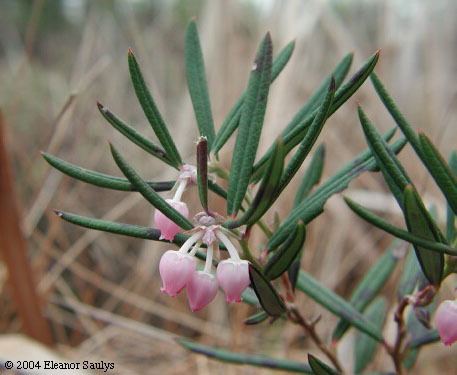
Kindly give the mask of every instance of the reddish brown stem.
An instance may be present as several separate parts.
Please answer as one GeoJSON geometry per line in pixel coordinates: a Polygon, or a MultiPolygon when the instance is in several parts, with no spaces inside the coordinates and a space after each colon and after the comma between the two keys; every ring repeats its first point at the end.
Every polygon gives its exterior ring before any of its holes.
{"type": "Polygon", "coordinates": [[[33,273],[27,255],[27,245],[22,233],[20,225],[20,217],[16,202],[16,198],[14,193],[13,176],[6,148],[5,122],[0,111],[0,231],[0,252],[7,267],[12,296],[25,333],[39,341],[50,346],[53,341],[49,325],[42,313],[40,300],[35,289],[36,284],[32,277],[33,273]]]}

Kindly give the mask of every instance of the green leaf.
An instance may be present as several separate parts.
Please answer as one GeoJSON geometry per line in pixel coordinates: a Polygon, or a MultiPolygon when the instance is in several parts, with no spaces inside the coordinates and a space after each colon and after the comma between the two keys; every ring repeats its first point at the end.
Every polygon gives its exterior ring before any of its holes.
{"type": "MultiPolygon", "coordinates": [[[[217,134],[211,151],[215,154],[217,154],[239,125],[243,103],[247,92],[245,90],[232,108],[223,122],[220,129],[217,134]]],[[[277,57],[273,60],[271,82],[273,82],[284,68],[292,55],[295,45],[294,40],[281,50],[277,57]]]]}
{"type": "Polygon", "coordinates": [[[457,180],[456,176],[452,171],[442,156],[426,135],[422,133],[419,133],[419,140],[421,148],[423,152],[423,161],[428,170],[443,193],[449,205],[457,216],[457,180]]]}
{"type": "Polygon", "coordinates": [[[200,137],[197,144],[197,183],[200,201],[205,212],[208,212],[208,176],[207,172],[208,166],[208,145],[206,137],[200,137]]]}
{"type": "MultiPolygon", "coordinates": [[[[65,161],[55,156],[42,152],[42,156],[49,164],[63,173],[78,180],[100,187],[123,191],[135,191],[135,189],[131,183],[126,179],[105,174],[83,168],[65,161]]],[[[164,181],[162,182],[146,182],[151,188],[158,192],[171,190],[176,182],[174,181],[164,181]]]]}
{"type": "Polygon", "coordinates": [[[272,155],[269,165],[269,173],[265,175],[256,194],[254,199],[250,205],[240,218],[235,220],[229,221],[224,224],[227,228],[236,228],[244,224],[251,225],[259,220],[271,206],[275,200],[279,182],[281,178],[284,165],[284,160],[283,145],[280,139],[276,141],[275,151],[272,155]]]}
{"type": "MultiPolygon", "coordinates": [[[[359,312],[363,312],[366,307],[373,301],[380,291],[385,285],[387,281],[392,274],[398,262],[398,257],[394,254],[396,247],[403,245],[396,239],[388,250],[385,253],[368,271],[352,293],[349,301],[354,308],[359,312]]],[[[350,324],[344,320],[340,320],[333,333],[332,339],[335,341],[339,340],[349,328],[350,324]]]]}
{"type": "Polygon", "coordinates": [[[301,220],[297,225],[295,230],[281,246],[278,250],[277,249],[268,261],[264,269],[264,273],[267,278],[271,280],[278,278],[282,273],[286,272],[294,260],[302,250],[306,236],[306,231],[304,223],[301,220]]]}
{"type": "MultiPolygon", "coordinates": [[[[448,203],[447,211],[446,232],[446,236],[449,243],[453,243],[457,236],[457,231],[455,225],[456,215],[452,211],[452,210],[448,203]]],[[[457,152],[453,151],[450,156],[449,161],[449,167],[454,175],[457,175],[457,152]]]]}
{"type": "MultiPolygon", "coordinates": [[[[441,237],[437,232],[437,228],[416,191],[410,184],[404,189],[404,215],[409,232],[414,235],[422,238],[431,242],[441,242],[441,237]]],[[[425,248],[418,246],[414,246],[416,254],[424,274],[433,285],[439,286],[442,280],[444,265],[444,255],[439,253],[433,252],[425,248]]]]}
{"type": "Polygon", "coordinates": [[[268,319],[269,315],[264,311],[262,310],[253,315],[252,315],[245,320],[244,323],[244,324],[249,325],[255,325],[261,323],[267,319],[268,319]]]}
{"type": "Polygon", "coordinates": [[[100,112],[103,116],[113,127],[130,140],[135,144],[150,154],[158,158],[166,163],[171,166],[177,168],[177,165],[170,161],[164,150],[142,135],[138,132],[132,127],[128,125],[110,111],[100,103],[96,103],[100,112]]]}
{"type": "MultiPolygon", "coordinates": [[[[64,220],[73,224],[86,228],[100,231],[132,237],[169,243],[171,241],[160,239],[160,229],[145,227],[129,224],[120,223],[104,220],[92,218],[56,210],[55,213],[64,220]]],[[[176,245],[181,246],[188,238],[188,236],[180,233],[177,233],[172,241],[176,245]]]]}
{"type": "Polygon", "coordinates": [[[411,183],[404,169],[389,148],[387,144],[367,117],[360,106],[358,108],[359,117],[367,142],[386,181],[400,206],[403,207],[403,191],[407,184],[411,183]]]}
{"type": "Polygon", "coordinates": [[[301,291],[328,310],[337,316],[347,321],[356,328],[379,341],[383,341],[382,333],[375,325],[367,320],[364,316],[345,300],[323,285],[306,272],[300,271],[299,278],[297,284],[297,289],[301,291]]]}
{"type": "Polygon", "coordinates": [[[280,370],[299,373],[312,374],[310,367],[306,364],[294,361],[273,358],[261,355],[252,355],[241,353],[232,352],[230,351],[200,344],[184,339],[178,339],[177,342],[186,349],[198,354],[202,354],[208,357],[213,358],[219,361],[234,364],[238,364],[254,366],[263,368],[267,368],[271,370],[280,370]]]}
{"type": "Polygon", "coordinates": [[[401,229],[395,226],[348,198],[344,197],[346,204],[359,216],[373,225],[401,239],[409,242],[414,245],[428,249],[437,253],[446,254],[457,256],[457,249],[454,248],[446,244],[429,240],[401,229]]]}
{"type": "Polygon", "coordinates": [[[168,130],[145,82],[139,66],[134,55],[132,50],[129,49],[128,55],[129,71],[136,95],[145,114],[157,137],[169,158],[177,168],[183,164],[180,155],[168,130]]]}
{"type": "Polygon", "coordinates": [[[413,349],[419,348],[419,347],[440,341],[440,337],[438,332],[435,330],[430,330],[430,331],[412,340],[408,343],[408,348],[413,349]]]}
{"type": "Polygon", "coordinates": [[[298,254],[291,264],[288,269],[288,275],[290,283],[292,287],[292,290],[295,291],[298,279],[301,266],[301,260],[303,252],[303,250],[298,253],[298,254]]]}
{"type": "MultiPolygon", "coordinates": [[[[271,250],[275,249],[279,244],[283,242],[288,235],[294,228],[296,222],[300,219],[307,224],[321,213],[327,200],[333,195],[342,191],[347,187],[350,181],[365,171],[372,169],[377,164],[368,149],[350,162],[338,172],[324,183],[290,212],[288,216],[282,223],[280,227],[275,232],[267,244],[267,248],[271,250]]],[[[399,140],[392,145],[392,151],[396,153],[400,151],[405,144],[405,140],[399,140]]],[[[385,138],[389,138],[393,132],[388,132],[385,138]]]]}
{"type": "Polygon", "coordinates": [[[353,58],[353,54],[351,53],[345,55],[335,68],[321,83],[306,102],[294,116],[293,118],[286,127],[281,134],[284,136],[303,121],[308,116],[320,106],[328,92],[328,88],[333,78],[335,81],[336,88],[339,88],[343,81],[349,71],[353,58]]]}
{"type": "Polygon", "coordinates": [[[303,177],[300,185],[295,196],[294,203],[294,207],[298,205],[302,200],[308,196],[311,191],[313,187],[319,183],[322,176],[324,164],[325,156],[325,147],[322,143],[321,145],[319,145],[314,153],[310,163],[303,177]]]}
{"type": "Polygon", "coordinates": [[[138,191],[150,203],[157,209],[183,229],[185,230],[189,230],[193,228],[192,223],[179,212],[170,205],[146,183],[131,166],[127,164],[127,163],[116,149],[111,144],[110,146],[111,152],[116,163],[125,176],[138,191]]]}
{"type": "MultiPolygon", "coordinates": [[[[354,350],[355,360],[354,370],[356,374],[360,374],[374,358],[379,343],[368,336],[357,331],[354,342],[355,342],[354,350]]],[[[370,304],[364,314],[367,319],[377,326],[379,330],[382,330],[387,310],[387,304],[384,298],[379,297],[370,304]]]]}
{"type": "Polygon", "coordinates": [[[185,59],[186,73],[189,91],[194,109],[198,127],[200,132],[200,136],[206,137],[210,149],[215,137],[215,133],[210,101],[209,97],[203,57],[200,44],[197,28],[195,21],[191,21],[187,28],[185,40],[185,59]]]}
{"type": "Polygon", "coordinates": [[[330,106],[332,105],[335,89],[335,80],[332,78],[326,95],[312,123],[296,152],[288,164],[281,179],[278,194],[279,195],[289,183],[299,169],[311,150],[323,128],[329,114],[330,106]]]}
{"type": "MultiPolygon", "coordinates": [[[[365,64],[356,72],[348,82],[343,85],[336,91],[333,102],[331,107],[329,116],[337,111],[340,106],[351,97],[354,93],[363,83],[368,77],[374,68],[379,58],[379,52],[376,52],[373,56],[369,58],[365,64]]],[[[312,124],[314,117],[317,113],[318,109],[317,108],[304,118],[285,135],[283,137],[287,153],[301,142],[307,131],[308,127],[312,124]]],[[[254,175],[262,174],[266,161],[270,157],[271,150],[268,150],[266,154],[260,159],[254,167],[254,175]]]]}
{"type": "Polygon", "coordinates": [[[262,307],[268,315],[275,317],[282,315],[286,310],[286,308],[283,301],[273,286],[266,278],[256,267],[249,263],[249,274],[252,288],[257,296],[262,307]]]}
{"type": "Polygon", "coordinates": [[[308,353],[308,361],[314,375],[334,375],[338,374],[338,372],[320,360],[316,357],[308,353]]]}
{"type": "Polygon", "coordinates": [[[413,251],[409,251],[405,260],[398,285],[397,292],[397,299],[400,300],[404,297],[408,295],[412,294],[417,285],[424,280],[426,280],[421,269],[416,256],[413,251]]]}
{"type": "Polygon", "coordinates": [[[232,159],[228,190],[227,211],[228,215],[236,215],[244,198],[249,182],[258,146],[265,113],[269,89],[271,81],[272,47],[270,34],[268,32],[259,48],[250,77],[243,106],[238,133],[232,159]]]}

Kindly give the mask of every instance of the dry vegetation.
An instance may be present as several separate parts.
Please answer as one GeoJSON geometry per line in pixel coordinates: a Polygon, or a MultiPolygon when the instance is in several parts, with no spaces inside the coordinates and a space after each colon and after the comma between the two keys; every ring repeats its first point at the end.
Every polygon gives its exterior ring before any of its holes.
{"type": "MultiPolygon", "coordinates": [[[[44,310],[56,338],[56,349],[71,358],[115,361],[117,373],[212,374],[256,374],[268,371],[226,365],[184,352],[173,340],[177,334],[240,351],[304,360],[306,351],[316,351],[297,328],[280,322],[247,328],[241,323],[250,310],[242,305],[227,307],[221,296],[201,313],[191,315],[182,295],[177,300],[161,296],[157,267],[164,245],[80,229],[58,219],[51,209],[60,208],[84,215],[146,225],[151,222],[152,208],[137,194],[106,191],[70,179],[49,167],[38,155],[42,149],[74,163],[111,174],[119,174],[109,155],[107,140],[114,142],[144,175],[154,180],[171,177],[170,171],[116,134],[104,121],[96,109],[97,99],[146,134],[152,134],[135,98],[128,76],[126,50],[133,47],[159,104],[183,153],[191,161],[196,132],[195,121],[185,83],[183,64],[184,30],[188,19],[196,14],[203,46],[216,125],[220,123],[245,84],[256,45],[265,31],[270,29],[276,51],[293,38],[297,43],[292,60],[272,90],[261,148],[265,149],[321,80],[347,51],[355,52],[355,67],[378,48],[383,48],[377,71],[413,124],[427,132],[446,154],[457,144],[456,76],[457,34],[457,4],[451,0],[426,3],[421,1],[346,1],[343,6],[331,1],[268,1],[271,6],[257,7],[247,1],[174,1],[172,6],[159,1],[147,6],[138,2],[93,2],[81,19],[53,21],[48,2],[37,0],[21,20],[12,16],[15,8],[11,0],[0,4],[0,106],[6,120],[7,142],[15,175],[14,183],[22,214],[22,228],[27,242],[37,288],[44,301],[44,310]]],[[[369,265],[380,255],[392,239],[356,218],[337,195],[328,202],[325,213],[309,227],[303,267],[328,286],[346,297],[369,265]]],[[[359,100],[380,129],[386,130],[393,125],[368,82],[328,123],[321,139],[327,145],[326,177],[365,146],[354,108],[359,100]]],[[[348,193],[380,210],[401,223],[380,176],[372,174],[354,181],[348,193]]],[[[456,352],[434,344],[421,352],[414,374],[444,373],[457,365],[456,352]]],[[[0,325],[4,334],[20,331],[3,265],[0,270],[0,325]]],[[[410,151],[405,149],[400,158],[432,202],[443,200],[410,151]]],[[[318,330],[328,338],[336,319],[313,302],[301,296],[298,303],[307,316],[323,315],[318,330]]],[[[382,353],[375,362],[377,368],[390,369],[390,362],[382,353]]],[[[283,199],[277,206],[280,213],[286,213],[292,203],[283,199]]],[[[393,282],[382,292],[393,301],[393,282]]],[[[230,163],[230,146],[224,149],[223,159],[230,163]]]]}

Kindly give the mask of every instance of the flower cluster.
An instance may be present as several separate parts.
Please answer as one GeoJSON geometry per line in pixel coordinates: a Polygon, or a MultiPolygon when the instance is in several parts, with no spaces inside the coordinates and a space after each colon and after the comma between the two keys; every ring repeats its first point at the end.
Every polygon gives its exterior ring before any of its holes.
{"type": "MultiPolygon", "coordinates": [[[[179,250],[168,250],[162,256],[159,265],[159,270],[163,285],[161,291],[173,297],[186,288],[189,305],[192,311],[198,311],[210,303],[215,297],[220,286],[225,293],[227,303],[240,302],[242,292],[250,285],[248,262],[240,258],[236,248],[224,232],[223,228],[217,224],[214,218],[204,213],[199,213],[196,217],[200,225],[191,231],[192,235],[186,240],[179,250]],[[215,275],[212,272],[212,264],[215,251],[219,250],[219,242],[223,244],[229,253],[230,258],[219,262],[215,275]],[[197,270],[197,260],[195,255],[203,244],[207,246],[206,259],[203,270],[197,270]]],[[[186,203],[181,201],[181,197],[188,184],[195,181],[195,168],[191,166],[185,166],[177,182],[177,188],[173,198],[166,201],[187,218],[189,213],[186,203]]],[[[180,230],[179,226],[157,210],[154,216],[155,227],[161,230],[161,238],[171,241],[180,230]]]]}

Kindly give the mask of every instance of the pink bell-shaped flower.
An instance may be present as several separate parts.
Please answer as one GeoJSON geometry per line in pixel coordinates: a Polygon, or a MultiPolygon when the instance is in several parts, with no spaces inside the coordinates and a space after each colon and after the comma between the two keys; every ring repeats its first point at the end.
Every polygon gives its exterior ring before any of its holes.
{"type": "Polygon", "coordinates": [[[219,263],[216,273],[218,282],[220,286],[224,291],[226,296],[226,300],[228,303],[239,302],[241,301],[241,293],[249,286],[250,282],[248,265],[248,261],[244,260],[239,260],[227,259],[219,263]]]}
{"type": "MultiPolygon", "coordinates": [[[[163,239],[171,241],[175,236],[175,235],[182,230],[179,226],[166,216],[159,210],[155,210],[154,217],[154,226],[161,231],[160,239],[163,239]]],[[[186,203],[176,200],[170,199],[166,199],[166,202],[185,217],[188,218],[189,214],[189,211],[186,203]]]]}
{"type": "Polygon", "coordinates": [[[186,285],[192,277],[196,269],[196,261],[194,257],[186,253],[172,250],[167,250],[162,256],[159,265],[159,270],[163,285],[161,291],[173,297],[177,295],[186,285]]]}
{"type": "Polygon", "coordinates": [[[217,293],[218,288],[218,284],[215,276],[208,272],[204,271],[198,271],[194,272],[190,280],[187,285],[187,295],[190,308],[194,312],[199,310],[203,308],[211,302],[215,297],[217,293]]]}
{"type": "Polygon", "coordinates": [[[438,330],[442,343],[448,346],[452,345],[453,343],[457,341],[457,301],[446,300],[440,304],[435,314],[435,318],[434,320],[437,331],[438,330]]]}

